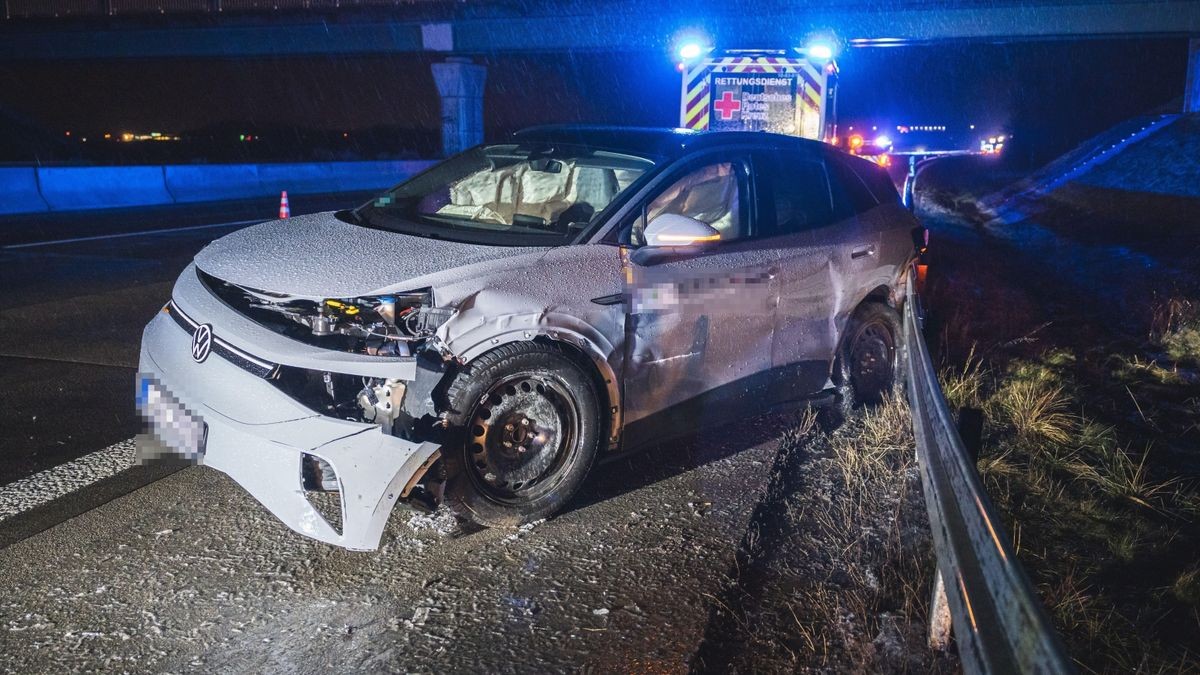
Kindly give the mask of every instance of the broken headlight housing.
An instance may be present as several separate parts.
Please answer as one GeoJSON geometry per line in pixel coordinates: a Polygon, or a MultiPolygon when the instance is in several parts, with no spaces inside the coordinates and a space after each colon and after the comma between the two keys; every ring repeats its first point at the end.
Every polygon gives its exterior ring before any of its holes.
{"type": "Polygon", "coordinates": [[[317,300],[255,290],[220,280],[198,270],[202,282],[225,303],[257,323],[274,331],[300,341],[330,349],[380,356],[411,356],[453,315],[453,309],[434,307],[431,289],[423,289],[402,293],[350,298],[329,298],[317,300]]]}

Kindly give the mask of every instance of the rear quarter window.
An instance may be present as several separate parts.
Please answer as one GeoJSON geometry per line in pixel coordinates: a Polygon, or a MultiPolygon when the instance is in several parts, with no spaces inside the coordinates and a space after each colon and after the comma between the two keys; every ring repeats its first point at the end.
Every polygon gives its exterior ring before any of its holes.
{"type": "Polygon", "coordinates": [[[865,212],[878,205],[880,201],[859,174],[850,166],[850,162],[862,161],[831,154],[827,156],[826,164],[829,174],[833,197],[835,214],[839,219],[848,217],[865,212]]]}
{"type": "Polygon", "coordinates": [[[854,160],[851,167],[860,177],[876,199],[882,204],[900,202],[900,197],[891,178],[885,169],[873,163],[862,160],[854,160]]]}
{"type": "Polygon", "coordinates": [[[835,220],[829,184],[824,164],[819,155],[795,152],[781,151],[771,155],[767,160],[775,222],[772,230],[779,234],[792,233],[824,226],[835,220]]]}

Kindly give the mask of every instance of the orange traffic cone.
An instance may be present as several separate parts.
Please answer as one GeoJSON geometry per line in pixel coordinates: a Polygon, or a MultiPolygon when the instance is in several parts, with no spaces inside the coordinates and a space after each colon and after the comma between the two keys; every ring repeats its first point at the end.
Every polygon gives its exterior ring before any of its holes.
{"type": "Polygon", "coordinates": [[[279,219],[285,219],[290,217],[290,209],[288,199],[287,190],[281,192],[281,198],[279,210],[279,219]]]}

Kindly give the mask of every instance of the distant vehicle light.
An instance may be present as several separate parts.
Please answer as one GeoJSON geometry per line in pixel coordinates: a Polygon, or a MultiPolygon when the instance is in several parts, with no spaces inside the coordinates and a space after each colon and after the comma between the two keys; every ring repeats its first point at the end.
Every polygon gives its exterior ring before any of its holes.
{"type": "Polygon", "coordinates": [[[864,138],[860,135],[857,134],[850,136],[848,140],[849,146],[852,150],[856,150],[862,147],[864,143],[864,138]]]}
{"type": "Polygon", "coordinates": [[[885,135],[880,135],[874,139],[874,143],[877,147],[884,148],[889,147],[893,145],[892,141],[889,136],[885,135]]]}
{"type": "Polygon", "coordinates": [[[687,42],[680,46],[678,50],[678,53],[681,59],[690,60],[698,58],[703,54],[703,48],[701,44],[697,42],[687,42]]]}

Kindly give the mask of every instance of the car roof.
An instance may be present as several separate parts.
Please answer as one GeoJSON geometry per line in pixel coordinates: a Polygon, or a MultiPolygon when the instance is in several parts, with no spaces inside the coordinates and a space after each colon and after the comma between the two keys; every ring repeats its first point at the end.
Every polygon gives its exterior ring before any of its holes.
{"type": "Polygon", "coordinates": [[[544,125],[525,129],[514,133],[513,139],[521,142],[538,143],[567,143],[638,155],[649,155],[661,157],[674,157],[689,151],[734,144],[747,144],[769,146],[788,144],[810,145],[817,149],[827,149],[826,144],[815,141],[765,132],[725,131],[712,132],[673,128],[587,125],[544,125]]]}

